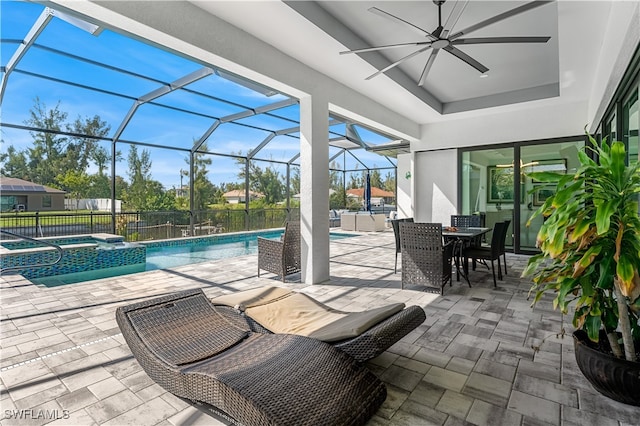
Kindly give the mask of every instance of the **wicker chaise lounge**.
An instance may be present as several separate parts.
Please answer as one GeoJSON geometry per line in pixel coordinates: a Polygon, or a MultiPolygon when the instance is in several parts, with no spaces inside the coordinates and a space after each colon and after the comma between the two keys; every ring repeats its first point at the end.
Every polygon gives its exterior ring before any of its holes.
{"type": "Polygon", "coordinates": [[[375,413],[386,397],[386,389],[383,383],[360,363],[328,344],[315,339],[293,335],[255,333],[251,332],[244,318],[230,309],[221,309],[212,305],[201,290],[192,290],[137,303],[117,309],[116,319],[126,341],[135,357],[149,376],[168,391],[179,397],[208,404],[212,411],[236,424],[259,425],[362,425],[375,413]]]}
{"type": "Polygon", "coordinates": [[[424,322],[426,318],[424,310],[418,306],[405,307],[401,302],[370,310],[359,312],[345,312],[334,309],[305,294],[278,287],[262,287],[255,289],[233,293],[212,299],[214,305],[223,305],[237,312],[242,312],[253,332],[266,333],[288,333],[312,337],[327,342],[348,354],[358,361],[366,361],[381,354],[399,340],[424,322]]]}

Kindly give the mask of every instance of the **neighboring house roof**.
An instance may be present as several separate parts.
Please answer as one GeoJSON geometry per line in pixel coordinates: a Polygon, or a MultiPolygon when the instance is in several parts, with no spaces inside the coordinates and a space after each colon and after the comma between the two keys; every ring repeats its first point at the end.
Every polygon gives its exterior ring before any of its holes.
{"type": "MultiPolygon", "coordinates": [[[[223,197],[227,198],[236,197],[244,197],[245,195],[245,191],[243,190],[233,190],[223,194],[223,197]]],[[[250,196],[253,197],[263,197],[264,195],[260,193],[252,191],[249,191],[250,196]]]]}
{"type": "MultiPolygon", "coordinates": [[[[395,197],[395,193],[381,189],[376,187],[371,187],[371,197],[380,197],[391,198],[395,197]]],[[[349,195],[360,197],[364,197],[364,188],[355,188],[353,189],[349,189],[345,192],[349,195]]]]}
{"type": "Polygon", "coordinates": [[[22,179],[0,176],[0,192],[5,193],[38,193],[61,194],[66,194],[65,191],[30,182],[22,179]]]}

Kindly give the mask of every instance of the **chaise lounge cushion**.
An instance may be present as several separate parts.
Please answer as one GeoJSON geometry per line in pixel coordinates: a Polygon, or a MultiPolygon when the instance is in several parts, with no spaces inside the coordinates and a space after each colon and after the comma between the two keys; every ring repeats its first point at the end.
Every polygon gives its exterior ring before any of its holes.
{"type": "Polygon", "coordinates": [[[233,307],[243,312],[247,307],[253,307],[272,302],[275,300],[282,298],[294,293],[292,290],[280,287],[259,287],[259,288],[232,293],[214,298],[211,302],[215,305],[221,305],[233,307]]]}
{"type": "Polygon", "coordinates": [[[211,303],[233,306],[242,310],[250,317],[272,333],[293,334],[310,337],[327,342],[336,342],[358,336],[382,321],[403,310],[405,305],[401,303],[392,304],[380,308],[359,312],[344,312],[333,309],[319,302],[305,294],[272,287],[241,292],[213,299],[211,303]]]}

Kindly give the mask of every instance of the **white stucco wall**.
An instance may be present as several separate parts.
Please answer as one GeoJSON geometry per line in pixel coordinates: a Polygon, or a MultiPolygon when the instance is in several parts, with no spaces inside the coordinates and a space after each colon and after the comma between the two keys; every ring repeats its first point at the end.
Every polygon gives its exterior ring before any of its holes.
{"type": "Polygon", "coordinates": [[[456,147],[465,147],[481,145],[579,135],[586,124],[587,110],[587,103],[582,101],[560,104],[554,104],[544,101],[536,101],[524,108],[514,111],[505,111],[501,109],[493,114],[484,113],[474,117],[424,125],[420,142],[411,146],[417,150],[430,150],[456,147]],[[534,106],[539,103],[539,107],[534,106]]]}
{"type": "Polygon", "coordinates": [[[450,224],[450,215],[457,213],[457,153],[455,149],[428,152],[418,152],[414,154],[414,174],[416,181],[420,183],[414,189],[415,220],[419,222],[436,222],[446,224],[450,224]]]}
{"type": "Polygon", "coordinates": [[[397,156],[397,210],[399,218],[413,217],[414,206],[413,205],[413,194],[412,196],[414,177],[413,158],[413,154],[403,154],[397,156]]]}

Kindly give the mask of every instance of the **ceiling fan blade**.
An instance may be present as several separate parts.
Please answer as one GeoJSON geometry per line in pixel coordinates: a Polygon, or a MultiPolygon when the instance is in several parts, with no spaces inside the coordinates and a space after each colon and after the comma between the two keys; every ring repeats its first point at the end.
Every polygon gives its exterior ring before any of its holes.
{"type": "Polygon", "coordinates": [[[458,39],[451,42],[452,45],[460,45],[481,44],[504,43],[546,43],[551,37],[544,36],[540,37],[536,36],[525,36],[521,37],[488,37],[474,38],[458,39]]]}
{"type": "Polygon", "coordinates": [[[359,53],[389,49],[397,48],[401,47],[410,46],[418,46],[432,43],[428,42],[415,42],[403,43],[388,45],[378,46],[366,48],[351,50],[338,52],[342,55],[345,54],[359,53]]]}
{"type": "Polygon", "coordinates": [[[378,75],[383,73],[405,61],[431,48],[431,44],[418,50],[404,57],[384,68],[371,75],[364,80],[369,80],[378,75]]]}
{"type": "Polygon", "coordinates": [[[476,24],[458,32],[449,38],[452,41],[464,35],[480,29],[500,21],[532,9],[545,5],[554,1],[555,0],[543,0],[541,1],[533,1],[520,6],[500,14],[476,24]]]}
{"type": "Polygon", "coordinates": [[[418,84],[419,86],[423,86],[426,81],[427,75],[428,75],[437,55],[438,55],[440,49],[433,49],[427,61],[423,70],[418,84]]]}
{"type": "Polygon", "coordinates": [[[456,1],[448,18],[444,25],[444,30],[442,34],[442,38],[447,38],[448,34],[452,31],[468,4],[470,0],[463,1],[456,1]]]}
{"type": "Polygon", "coordinates": [[[443,48],[448,52],[457,57],[482,73],[486,73],[489,69],[465,53],[458,49],[452,46],[448,46],[443,48]]]}
{"type": "Polygon", "coordinates": [[[407,26],[414,31],[419,33],[422,36],[426,36],[435,41],[438,37],[435,37],[429,32],[415,25],[396,16],[375,7],[370,7],[368,11],[377,15],[384,18],[389,19],[397,23],[407,26]]]}

